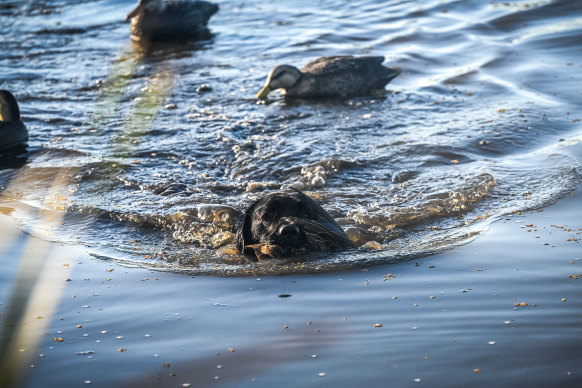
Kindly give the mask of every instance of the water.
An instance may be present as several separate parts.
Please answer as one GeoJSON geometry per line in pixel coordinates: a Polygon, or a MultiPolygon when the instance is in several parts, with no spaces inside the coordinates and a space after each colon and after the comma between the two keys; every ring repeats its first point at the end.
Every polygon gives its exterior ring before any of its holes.
{"type": "MultiPolygon", "coordinates": [[[[11,327],[47,325],[37,331],[38,347],[26,368],[29,386],[138,386],[192,383],[255,386],[351,386],[357,385],[432,386],[580,386],[580,279],[568,278],[580,270],[580,197],[569,198],[581,181],[582,3],[578,1],[264,1],[218,2],[222,9],[209,22],[215,36],[210,41],[145,48],[132,45],[124,15],[134,7],[134,0],[56,1],[0,1],[0,88],[14,92],[31,135],[27,154],[0,167],[0,223],[8,216],[25,235],[8,228],[1,233],[10,242],[0,246],[0,302],[3,340],[10,337],[11,327]],[[297,186],[318,201],[343,226],[360,249],[275,262],[254,263],[233,251],[233,236],[240,211],[267,192],[297,186]],[[404,73],[387,85],[385,97],[316,101],[285,101],[274,92],[267,104],[255,99],[270,69],[281,62],[301,66],[321,55],[385,55],[387,65],[401,67],[404,73]],[[9,298],[24,286],[15,257],[36,258],[43,243],[48,245],[45,267],[24,275],[55,278],[57,282],[39,295],[56,299],[31,309],[32,319],[12,324],[10,313],[20,305],[9,298]],[[71,258],[59,248],[64,245],[75,252],[71,258]],[[522,225],[521,213],[535,209],[522,225]]],[[[33,346],[15,351],[27,354],[33,346]]]]}
{"type": "Polygon", "coordinates": [[[134,1],[57,2],[7,2],[2,8],[2,50],[0,87],[14,91],[32,136],[25,168],[1,172],[2,202],[9,203],[24,229],[48,239],[84,245],[92,255],[197,274],[232,275],[330,271],[345,267],[390,262],[433,254],[467,241],[503,215],[551,204],[576,188],[580,180],[580,163],[559,148],[562,140],[575,136],[578,130],[580,50],[575,47],[582,26],[579,4],[568,2],[350,2],[225,2],[210,24],[215,35],[210,41],[143,49],[128,42],[128,25],[121,20],[134,1]],[[358,252],[313,258],[305,263],[256,265],[231,251],[239,211],[268,191],[297,187],[316,198],[348,231],[361,248],[358,252]],[[270,68],[282,62],[301,66],[315,57],[335,54],[384,55],[388,65],[403,67],[403,74],[388,85],[385,98],[360,98],[343,101],[286,101],[276,96],[265,105],[254,99],[270,68]],[[57,231],[32,228],[39,210],[59,210],[64,224],[57,231]]]}

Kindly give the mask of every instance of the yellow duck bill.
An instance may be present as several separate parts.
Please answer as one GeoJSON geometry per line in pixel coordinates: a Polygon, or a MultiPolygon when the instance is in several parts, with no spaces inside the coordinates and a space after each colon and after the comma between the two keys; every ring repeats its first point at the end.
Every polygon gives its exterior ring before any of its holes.
{"type": "Polygon", "coordinates": [[[256,96],[259,99],[267,100],[267,96],[271,91],[271,90],[268,85],[265,85],[256,96]]]}

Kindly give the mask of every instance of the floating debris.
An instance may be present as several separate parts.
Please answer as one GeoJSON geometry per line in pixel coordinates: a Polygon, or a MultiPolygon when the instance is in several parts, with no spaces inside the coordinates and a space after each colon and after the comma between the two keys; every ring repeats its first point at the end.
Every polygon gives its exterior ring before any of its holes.
{"type": "Polygon", "coordinates": [[[76,352],[75,355],[87,355],[94,354],[94,351],[90,350],[86,350],[88,351],[84,351],[76,352]]]}
{"type": "Polygon", "coordinates": [[[213,90],[213,89],[210,85],[206,84],[203,84],[196,88],[196,90],[199,94],[200,93],[208,92],[213,90]]]}

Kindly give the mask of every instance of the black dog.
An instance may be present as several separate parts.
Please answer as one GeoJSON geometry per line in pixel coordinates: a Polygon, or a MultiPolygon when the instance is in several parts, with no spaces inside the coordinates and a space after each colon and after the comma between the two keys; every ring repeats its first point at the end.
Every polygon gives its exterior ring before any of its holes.
{"type": "Polygon", "coordinates": [[[240,251],[259,260],[270,258],[280,258],[300,253],[332,251],[356,247],[353,243],[335,220],[320,206],[309,197],[297,190],[296,192],[288,193],[277,192],[268,194],[251,205],[246,212],[241,227],[237,232],[236,245],[240,251]]]}

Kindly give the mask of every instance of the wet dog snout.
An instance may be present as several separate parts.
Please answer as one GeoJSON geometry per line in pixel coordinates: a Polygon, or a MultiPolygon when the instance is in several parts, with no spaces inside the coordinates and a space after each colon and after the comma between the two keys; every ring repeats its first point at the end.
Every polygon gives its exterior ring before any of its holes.
{"type": "Polygon", "coordinates": [[[300,231],[296,224],[286,224],[281,226],[280,225],[278,232],[281,237],[287,240],[292,240],[297,239],[298,235],[299,237],[300,231]]]}

